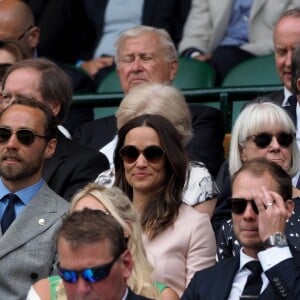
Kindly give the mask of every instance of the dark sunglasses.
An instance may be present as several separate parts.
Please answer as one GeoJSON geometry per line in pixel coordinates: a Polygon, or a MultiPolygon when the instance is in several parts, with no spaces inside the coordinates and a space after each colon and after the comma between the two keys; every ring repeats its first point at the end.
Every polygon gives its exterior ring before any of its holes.
{"type": "Polygon", "coordinates": [[[80,270],[73,270],[62,268],[58,263],[56,267],[57,267],[58,274],[65,282],[72,283],[76,283],[78,280],[80,275],[86,282],[90,283],[94,283],[103,280],[108,277],[112,268],[114,264],[120,256],[120,254],[119,253],[112,261],[108,263],[103,265],[90,268],[88,268],[80,270]]]}
{"type": "Polygon", "coordinates": [[[4,143],[8,141],[12,135],[12,134],[16,134],[18,141],[23,145],[28,146],[32,144],[35,140],[36,137],[47,139],[47,137],[45,136],[39,135],[37,134],[33,131],[29,129],[19,129],[16,131],[14,131],[10,128],[4,127],[0,127],[0,143],[4,143]]]}
{"type": "Polygon", "coordinates": [[[142,153],[146,160],[151,163],[156,163],[163,157],[164,153],[163,149],[161,147],[154,145],[149,146],[142,150],[140,150],[134,146],[130,145],[126,146],[124,146],[119,152],[120,155],[122,159],[128,163],[132,163],[136,161],[141,153],[142,153]]]}
{"type": "Polygon", "coordinates": [[[293,141],[295,134],[287,133],[281,132],[283,133],[275,134],[275,135],[267,133],[261,133],[256,135],[252,135],[246,138],[248,140],[252,139],[256,146],[260,148],[265,148],[269,146],[272,141],[273,136],[276,137],[277,141],[281,147],[286,147],[290,146],[293,141]]]}
{"type": "Polygon", "coordinates": [[[243,198],[228,198],[227,201],[229,202],[232,212],[236,214],[243,214],[248,204],[249,203],[250,203],[253,210],[257,215],[258,213],[258,209],[256,205],[254,200],[247,200],[243,198]]]}

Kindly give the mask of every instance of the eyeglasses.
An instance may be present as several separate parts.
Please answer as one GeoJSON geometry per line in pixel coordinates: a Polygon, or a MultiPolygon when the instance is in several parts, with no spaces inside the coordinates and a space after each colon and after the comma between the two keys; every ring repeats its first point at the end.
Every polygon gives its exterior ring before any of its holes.
{"type": "Polygon", "coordinates": [[[277,141],[281,147],[286,147],[290,146],[293,141],[295,134],[287,133],[281,132],[283,133],[276,134],[262,133],[255,135],[248,136],[246,139],[248,140],[252,139],[256,146],[260,148],[265,148],[269,146],[272,141],[273,136],[276,137],[277,141]]]}
{"type": "Polygon", "coordinates": [[[228,198],[227,200],[229,203],[231,207],[232,212],[236,214],[240,214],[244,213],[245,210],[248,204],[248,203],[252,205],[251,206],[253,210],[257,215],[258,213],[258,209],[256,205],[254,200],[247,200],[243,198],[228,198]]]}
{"type": "Polygon", "coordinates": [[[114,264],[120,256],[122,254],[118,254],[112,261],[108,263],[103,265],[90,268],[88,268],[80,270],[73,270],[62,268],[58,263],[57,266],[58,275],[66,282],[71,283],[76,283],[78,280],[80,275],[86,282],[90,283],[94,283],[103,280],[108,277],[112,268],[114,264]]]}
{"type": "Polygon", "coordinates": [[[23,145],[28,146],[34,143],[36,137],[47,139],[47,137],[45,136],[39,135],[37,134],[33,131],[29,129],[19,129],[16,131],[14,131],[10,128],[4,127],[0,127],[0,143],[4,143],[8,141],[12,135],[12,134],[16,134],[18,141],[23,145]]]}
{"type": "Polygon", "coordinates": [[[30,26],[16,39],[20,41],[21,40],[22,40],[27,33],[28,32],[35,26],[32,25],[30,26]]]}
{"type": "Polygon", "coordinates": [[[161,159],[164,154],[164,150],[160,147],[156,145],[153,145],[149,146],[142,150],[140,150],[134,146],[130,145],[126,146],[124,146],[119,152],[120,155],[122,159],[128,163],[132,163],[136,161],[140,154],[142,153],[146,160],[151,163],[156,163],[161,159]]]}

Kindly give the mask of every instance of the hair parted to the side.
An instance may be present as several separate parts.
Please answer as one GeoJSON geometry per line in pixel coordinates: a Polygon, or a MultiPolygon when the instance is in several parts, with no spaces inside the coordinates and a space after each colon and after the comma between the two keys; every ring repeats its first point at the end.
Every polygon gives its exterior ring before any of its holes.
{"type": "Polygon", "coordinates": [[[142,228],[149,238],[151,239],[168,227],[172,225],[178,214],[180,205],[182,204],[182,193],[186,178],[187,162],[187,156],[184,146],[176,129],[167,119],[159,115],[152,115],[146,114],[132,119],[121,128],[118,133],[118,142],[114,154],[114,161],[116,177],[115,185],[122,189],[129,198],[132,199],[133,193],[132,187],[127,183],[125,176],[124,164],[119,154],[120,149],[123,147],[127,133],[132,129],[139,127],[149,127],[154,129],[160,139],[161,145],[164,150],[166,177],[163,185],[157,190],[153,199],[149,203],[145,209],[141,217],[142,228]]]}
{"type": "Polygon", "coordinates": [[[279,165],[272,161],[268,161],[265,157],[258,158],[252,159],[244,163],[242,167],[232,175],[232,186],[238,176],[239,177],[241,173],[247,172],[258,178],[263,176],[266,172],[275,180],[278,185],[278,190],[276,191],[280,194],[284,201],[292,199],[292,181],[290,175],[282,169],[279,165]]]}
{"type": "Polygon", "coordinates": [[[56,117],[58,125],[60,124],[66,116],[70,106],[72,102],[72,85],[70,80],[66,73],[57,65],[49,60],[45,58],[30,58],[18,62],[9,67],[6,72],[3,78],[2,83],[2,90],[5,90],[5,85],[7,78],[10,74],[16,70],[21,69],[32,69],[36,70],[41,73],[39,88],[41,95],[43,99],[36,99],[42,101],[47,104],[58,103],[62,107],[56,117]]]}
{"type": "Polygon", "coordinates": [[[178,61],[178,57],[177,53],[176,48],[169,34],[165,29],[161,29],[149,26],[139,25],[122,32],[118,38],[115,44],[115,61],[118,68],[120,61],[120,57],[124,41],[128,38],[138,37],[146,33],[152,33],[156,34],[159,40],[159,46],[162,52],[165,56],[165,59],[167,62],[178,61]]]}
{"type": "Polygon", "coordinates": [[[1,113],[0,114],[0,119],[4,113],[8,110],[15,105],[20,105],[30,107],[36,109],[37,109],[43,112],[45,118],[44,127],[46,139],[49,141],[50,140],[57,137],[57,123],[55,118],[52,112],[48,106],[41,102],[40,102],[33,98],[28,98],[20,95],[16,97],[16,98],[10,105],[3,109],[1,113]]]}

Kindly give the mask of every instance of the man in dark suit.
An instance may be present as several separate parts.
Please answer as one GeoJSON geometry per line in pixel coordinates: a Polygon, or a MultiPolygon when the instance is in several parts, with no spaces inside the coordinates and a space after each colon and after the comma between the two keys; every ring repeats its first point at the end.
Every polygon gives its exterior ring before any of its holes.
{"type": "Polygon", "coordinates": [[[49,276],[52,272],[56,254],[54,238],[57,230],[61,224],[61,219],[68,209],[68,203],[53,191],[42,178],[42,169],[45,161],[53,155],[57,143],[56,134],[56,122],[50,109],[45,105],[35,100],[17,97],[16,101],[0,113],[0,219],[1,223],[0,242],[0,275],[1,279],[0,294],[2,299],[25,299],[27,292],[32,284],[37,280],[49,276]]]}
{"type": "Polygon", "coordinates": [[[263,158],[257,158],[247,162],[235,174],[232,179],[232,197],[229,201],[231,205],[233,226],[235,234],[242,246],[240,253],[234,258],[226,259],[207,269],[196,273],[184,293],[182,300],[201,299],[217,300],[222,299],[246,299],[246,295],[252,299],[294,299],[300,299],[300,277],[299,254],[292,254],[284,234],[286,221],[291,215],[295,206],[292,200],[292,185],[290,177],[280,166],[263,158]],[[254,285],[249,295],[247,290],[250,284],[250,276],[254,285]],[[255,270],[250,266],[254,264],[257,268],[255,270]]]}
{"type": "Polygon", "coordinates": [[[130,251],[127,248],[127,244],[122,226],[110,215],[98,210],[91,210],[86,208],[82,211],[73,213],[64,220],[61,228],[58,233],[57,245],[59,257],[58,273],[62,279],[68,300],[78,299],[107,299],[146,300],[147,298],[136,294],[128,288],[127,281],[131,274],[133,263],[130,251]]]}
{"type": "MultiPolygon", "coordinates": [[[[171,84],[175,77],[178,69],[178,59],[175,47],[168,33],[164,30],[146,26],[136,26],[122,33],[117,40],[115,58],[121,85],[125,95],[129,91],[131,87],[144,82],[161,83],[171,84]]],[[[220,166],[224,159],[223,143],[225,127],[223,117],[220,111],[214,108],[198,105],[196,106],[191,106],[192,121],[194,137],[188,146],[188,151],[191,159],[204,162],[212,175],[216,175],[220,166]]],[[[113,140],[115,133],[108,138],[112,131],[104,129],[115,123],[115,117],[109,117],[104,119],[99,119],[83,125],[74,135],[74,139],[85,145],[92,145],[98,149],[105,146],[107,140],[113,140]]],[[[108,153],[103,152],[112,158],[112,154],[114,147],[108,147],[108,153]]],[[[112,159],[110,161],[112,165],[112,159]]]]}
{"type": "MultiPolygon", "coordinates": [[[[37,58],[33,58],[16,63],[7,71],[2,82],[2,104],[5,106],[15,99],[17,95],[24,95],[28,97],[32,97],[48,105],[56,117],[57,124],[61,124],[67,112],[72,100],[72,89],[69,81],[66,75],[58,66],[46,59],[37,58]]],[[[67,138],[58,130],[58,140],[56,150],[54,154],[45,164],[43,170],[43,177],[54,191],[69,201],[74,192],[81,188],[87,183],[94,180],[100,172],[106,170],[109,166],[108,162],[105,156],[97,151],[89,149],[67,138]]]]}

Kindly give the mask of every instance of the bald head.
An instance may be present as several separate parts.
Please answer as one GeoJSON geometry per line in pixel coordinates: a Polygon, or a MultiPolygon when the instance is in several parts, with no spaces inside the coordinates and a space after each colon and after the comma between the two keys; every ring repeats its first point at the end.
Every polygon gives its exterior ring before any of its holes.
{"type": "Polygon", "coordinates": [[[35,48],[39,40],[39,29],[34,26],[34,18],[33,14],[31,10],[23,1],[17,0],[2,0],[0,3],[0,40],[10,39],[14,39],[19,40],[22,45],[29,51],[33,54],[35,48]]]}

